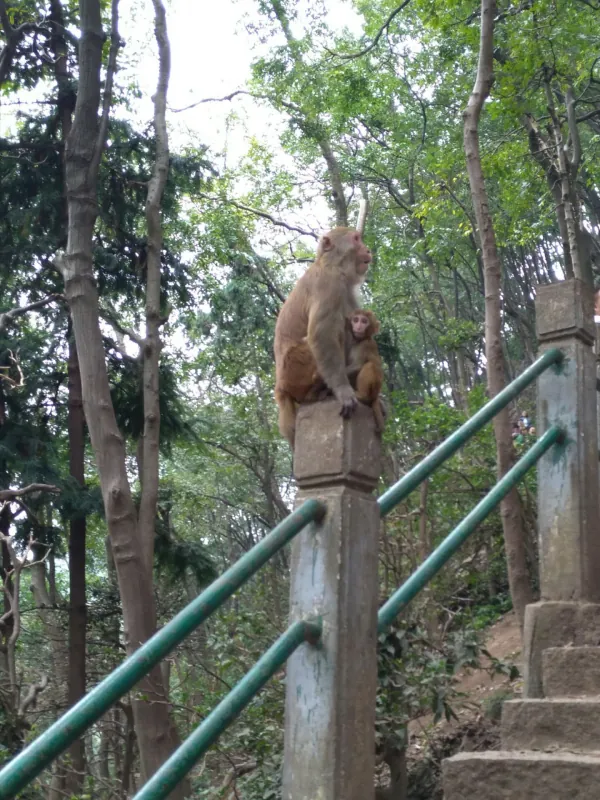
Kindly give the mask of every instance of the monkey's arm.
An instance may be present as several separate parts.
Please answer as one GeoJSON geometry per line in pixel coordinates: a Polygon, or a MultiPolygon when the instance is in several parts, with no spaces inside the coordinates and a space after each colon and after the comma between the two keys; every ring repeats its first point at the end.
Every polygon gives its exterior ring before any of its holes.
{"type": "Polygon", "coordinates": [[[317,365],[317,369],[320,375],[342,405],[341,412],[343,416],[350,416],[356,407],[357,403],[356,397],[346,374],[345,357],[343,346],[345,321],[341,309],[332,297],[325,296],[322,300],[315,299],[309,311],[307,339],[317,365]]]}
{"type": "Polygon", "coordinates": [[[316,362],[319,373],[330,388],[334,390],[339,387],[349,385],[345,364],[345,355],[342,344],[343,339],[340,335],[340,329],[342,325],[339,310],[325,302],[315,301],[309,311],[307,340],[316,362]]]}

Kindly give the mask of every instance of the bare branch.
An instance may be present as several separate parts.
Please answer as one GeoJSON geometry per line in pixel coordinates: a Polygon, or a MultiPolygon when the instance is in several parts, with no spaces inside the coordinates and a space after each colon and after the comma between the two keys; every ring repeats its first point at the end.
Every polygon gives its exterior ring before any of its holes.
{"type": "Polygon", "coordinates": [[[381,38],[385,32],[387,32],[391,23],[398,14],[409,4],[410,0],[404,0],[404,2],[391,13],[381,27],[373,40],[373,42],[362,50],[352,54],[342,54],[327,50],[327,52],[334,56],[344,60],[350,60],[359,58],[367,54],[377,47],[381,38]]]}
{"type": "Polygon", "coordinates": [[[271,293],[275,295],[282,303],[285,302],[286,298],[285,294],[279,289],[265,264],[262,259],[256,257],[255,262],[253,266],[260,277],[271,293]]]}
{"type": "Polygon", "coordinates": [[[576,118],[576,122],[578,123],[587,121],[599,115],[600,115],[600,109],[597,108],[583,115],[576,118]]]}
{"type": "Polygon", "coordinates": [[[336,211],[336,225],[344,227],[348,226],[348,204],[344,192],[344,188],[339,165],[328,138],[324,136],[316,138],[327,166],[332,190],[332,194],[336,211]]]}
{"type": "Polygon", "coordinates": [[[52,294],[47,297],[23,307],[15,308],[0,314],[0,332],[4,332],[10,322],[30,311],[39,309],[58,299],[63,299],[63,296],[59,294],[52,294]]]}
{"type": "Polygon", "coordinates": [[[31,685],[27,693],[21,701],[18,710],[18,714],[20,717],[24,717],[26,713],[31,706],[34,706],[38,695],[45,690],[48,685],[48,676],[44,675],[39,683],[35,683],[31,685]]]}
{"type": "Polygon", "coordinates": [[[174,113],[180,113],[194,108],[205,103],[216,102],[225,102],[231,100],[237,96],[244,95],[261,99],[267,99],[262,97],[264,96],[255,95],[248,91],[239,89],[234,91],[228,95],[218,98],[205,98],[195,102],[187,106],[177,109],[169,108],[174,113]]]}
{"type": "Polygon", "coordinates": [[[276,226],[282,227],[291,232],[296,232],[302,235],[310,236],[316,240],[320,239],[318,234],[313,231],[309,231],[287,223],[274,217],[270,214],[264,211],[250,207],[233,200],[217,197],[199,192],[199,196],[210,201],[227,204],[269,221],[276,226]]]}
{"type": "Polygon", "coordinates": [[[226,776],[219,788],[219,794],[231,788],[230,787],[235,783],[237,779],[251,772],[257,768],[257,761],[252,760],[241,764],[236,764],[232,762],[233,765],[230,771],[226,776]]]}
{"type": "Polygon", "coordinates": [[[0,366],[0,380],[4,380],[12,388],[18,388],[24,386],[24,376],[20,365],[17,358],[14,355],[11,350],[8,350],[10,364],[5,366],[0,366]],[[9,374],[11,367],[15,369],[18,375],[18,380],[13,379],[9,374]]]}
{"type": "Polygon", "coordinates": [[[5,36],[5,44],[0,55],[0,86],[4,83],[12,66],[13,59],[21,39],[29,32],[36,29],[37,26],[33,23],[24,23],[17,28],[13,28],[7,10],[5,0],[0,0],[0,21],[3,27],[5,36]]]}
{"type": "Polygon", "coordinates": [[[18,489],[8,489],[0,490],[0,502],[6,502],[22,496],[36,492],[43,492],[60,493],[60,488],[54,485],[41,483],[34,483],[18,489]]]}
{"type": "Polygon", "coordinates": [[[365,196],[360,202],[359,211],[356,225],[356,229],[362,236],[364,233],[366,221],[368,210],[368,201],[365,196]]]}
{"type": "Polygon", "coordinates": [[[581,144],[575,110],[575,100],[573,87],[569,86],[566,93],[565,102],[569,132],[571,143],[570,165],[573,171],[573,179],[579,167],[581,160],[581,144]]]}
{"type": "Polygon", "coordinates": [[[124,326],[119,320],[117,313],[111,308],[105,305],[99,308],[100,316],[107,322],[120,334],[128,337],[133,341],[141,348],[144,346],[144,338],[132,330],[124,326]]]}
{"type": "Polygon", "coordinates": [[[118,15],[118,6],[119,0],[112,0],[111,11],[111,43],[108,60],[102,109],[95,150],[91,165],[92,174],[96,174],[105,145],[112,98],[113,83],[117,65],[117,59],[121,41],[118,29],[119,16],[118,15]]]}

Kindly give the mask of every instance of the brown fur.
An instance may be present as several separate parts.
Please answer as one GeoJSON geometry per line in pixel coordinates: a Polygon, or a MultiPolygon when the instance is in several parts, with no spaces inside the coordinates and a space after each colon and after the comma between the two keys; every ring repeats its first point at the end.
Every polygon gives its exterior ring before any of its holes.
{"type": "Polygon", "coordinates": [[[377,345],[373,337],[379,330],[379,322],[371,311],[361,309],[351,312],[348,317],[348,323],[350,346],[348,357],[347,373],[351,383],[356,390],[357,399],[371,406],[374,414],[377,432],[382,432],[384,425],[384,414],[379,396],[383,383],[383,368],[377,345]],[[360,336],[355,330],[352,321],[358,316],[366,317],[370,324],[360,336]]]}
{"type": "Polygon", "coordinates": [[[358,304],[354,294],[364,279],[372,255],[355,229],[337,227],[322,237],[319,243],[316,260],[298,281],[281,309],[276,325],[274,346],[276,365],[275,397],[279,407],[279,429],[293,447],[297,404],[317,399],[330,389],[341,404],[341,414],[346,417],[351,415],[358,402],[345,371],[345,322],[348,315],[358,304]]]}

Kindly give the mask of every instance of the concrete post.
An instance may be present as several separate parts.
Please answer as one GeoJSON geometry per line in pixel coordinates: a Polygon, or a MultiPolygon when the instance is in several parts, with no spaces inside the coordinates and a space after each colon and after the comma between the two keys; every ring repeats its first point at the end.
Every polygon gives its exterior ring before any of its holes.
{"type": "Polygon", "coordinates": [[[374,797],[375,740],[374,731],[377,672],[378,536],[380,515],[373,492],[380,474],[380,442],[376,435],[372,411],[361,404],[352,418],[346,422],[339,416],[339,404],[334,400],[302,406],[297,419],[295,473],[300,490],[297,503],[314,496],[326,501],[328,512],[323,522],[309,526],[294,541],[291,564],[291,621],[321,615],[324,628],[322,643],[318,648],[300,648],[288,661],[286,676],[285,745],[282,800],[367,800],[374,797]]]}
{"type": "Polygon", "coordinates": [[[579,280],[571,279],[563,282],[538,287],[536,302],[537,329],[541,353],[551,347],[559,347],[566,356],[558,376],[555,369],[548,369],[538,380],[538,398],[537,423],[540,434],[553,424],[560,425],[567,433],[566,443],[560,452],[543,458],[538,465],[538,516],[541,601],[528,607],[526,611],[524,636],[525,656],[525,697],[542,697],[541,652],[549,647],[585,642],[586,637],[594,638],[599,630],[600,574],[600,525],[596,375],[594,347],[596,333],[593,318],[593,289],[579,280]]]}

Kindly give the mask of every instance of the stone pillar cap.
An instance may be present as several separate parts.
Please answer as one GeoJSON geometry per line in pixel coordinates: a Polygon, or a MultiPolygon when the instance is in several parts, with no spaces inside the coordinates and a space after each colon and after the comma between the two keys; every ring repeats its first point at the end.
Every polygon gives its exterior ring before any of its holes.
{"type": "Polygon", "coordinates": [[[370,491],[376,487],[380,474],[381,440],[375,429],[373,413],[370,407],[360,403],[352,417],[346,420],[341,417],[339,401],[332,399],[305,405],[299,407],[296,423],[294,466],[294,474],[300,489],[343,484],[370,491]]]}
{"type": "Polygon", "coordinates": [[[538,338],[540,342],[575,336],[590,344],[596,340],[596,327],[593,321],[594,307],[594,293],[592,287],[578,279],[572,278],[561,282],[537,286],[536,304],[536,329],[538,338]]]}

